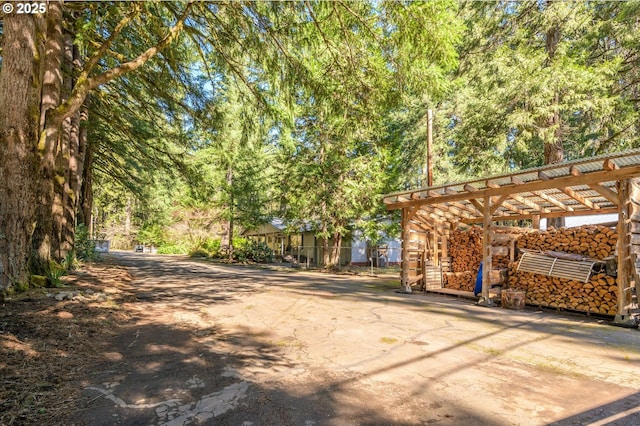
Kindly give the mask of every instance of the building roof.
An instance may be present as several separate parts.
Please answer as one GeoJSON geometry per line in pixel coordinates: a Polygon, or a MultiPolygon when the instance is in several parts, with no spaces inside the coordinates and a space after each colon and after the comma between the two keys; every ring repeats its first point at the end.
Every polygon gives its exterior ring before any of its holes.
{"type": "MultiPolygon", "coordinates": [[[[280,232],[285,233],[287,226],[283,219],[279,218],[273,218],[268,224],[264,224],[255,229],[250,230],[246,230],[242,235],[254,235],[271,234],[280,232]]],[[[305,221],[302,225],[297,228],[297,232],[307,232],[313,230],[311,223],[305,221]]]]}
{"type": "Polygon", "coordinates": [[[545,166],[497,176],[446,185],[419,188],[385,195],[383,201],[389,210],[408,208],[425,220],[437,222],[459,222],[468,223],[481,222],[486,211],[484,205],[489,202],[489,212],[494,220],[511,220],[528,219],[537,216],[544,218],[596,214],[617,213],[618,197],[616,181],[640,176],[640,149],[545,166]]]}

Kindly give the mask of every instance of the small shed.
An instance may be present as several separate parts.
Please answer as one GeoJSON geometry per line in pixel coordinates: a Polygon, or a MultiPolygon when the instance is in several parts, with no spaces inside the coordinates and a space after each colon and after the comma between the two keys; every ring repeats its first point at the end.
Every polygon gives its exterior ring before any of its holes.
{"type": "Polygon", "coordinates": [[[538,228],[541,218],[549,218],[610,214],[616,214],[618,241],[615,254],[617,263],[618,308],[615,321],[619,323],[635,322],[635,312],[632,297],[639,285],[634,256],[640,253],[640,163],[640,149],[556,164],[460,183],[419,188],[385,195],[383,200],[388,210],[402,210],[402,264],[401,281],[404,291],[411,292],[411,285],[423,279],[425,272],[424,265],[420,271],[419,252],[433,264],[446,257],[447,239],[460,224],[478,224],[482,226],[483,258],[481,304],[492,305],[489,295],[492,253],[491,236],[498,223],[506,221],[510,224],[526,221],[538,228]]]}

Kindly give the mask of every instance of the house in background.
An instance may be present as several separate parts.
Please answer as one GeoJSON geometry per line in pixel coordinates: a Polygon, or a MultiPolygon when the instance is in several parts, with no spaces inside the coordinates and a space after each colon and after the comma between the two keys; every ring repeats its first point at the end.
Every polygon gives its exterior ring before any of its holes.
{"type": "Polygon", "coordinates": [[[356,230],[353,234],[351,245],[351,264],[355,266],[368,266],[372,264],[377,267],[383,267],[391,265],[399,265],[401,261],[401,240],[398,238],[392,238],[381,234],[381,241],[376,245],[369,243],[364,237],[362,231],[356,230]]]}
{"type": "MultiPolygon", "coordinates": [[[[275,254],[283,259],[289,258],[295,262],[317,266],[321,264],[323,257],[322,239],[317,237],[310,224],[305,224],[295,231],[287,230],[282,219],[274,218],[271,222],[261,225],[255,229],[243,231],[242,235],[255,241],[263,242],[272,249],[275,254]]],[[[378,245],[372,245],[365,240],[362,231],[354,230],[351,236],[347,236],[343,239],[340,256],[340,266],[352,265],[357,266],[368,266],[373,262],[374,266],[383,267],[389,265],[399,265],[401,260],[401,242],[399,238],[393,238],[382,236],[381,241],[378,245]]]]}
{"type": "MultiPolygon", "coordinates": [[[[299,263],[317,266],[322,262],[324,252],[321,238],[317,238],[310,224],[305,224],[295,231],[288,230],[282,219],[275,218],[269,223],[261,225],[255,229],[243,231],[242,235],[255,241],[266,243],[273,251],[277,256],[281,256],[283,259],[289,257],[293,260],[299,263]]],[[[341,266],[348,265],[351,261],[351,243],[350,238],[344,238],[341,250],[339,262],[341,266]]]]}

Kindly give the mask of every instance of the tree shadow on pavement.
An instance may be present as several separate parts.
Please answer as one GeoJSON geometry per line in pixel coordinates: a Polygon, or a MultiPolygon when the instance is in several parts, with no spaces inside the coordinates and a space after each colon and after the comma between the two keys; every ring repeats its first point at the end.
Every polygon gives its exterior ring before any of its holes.
{"type": "MultiPolygon", "coordinates": [[[[206,335],[176,325],[156,324],[140,325],[136,323],[114,328],[115,335],[104,347],[101,361],[96,361],[87,376],[82,380],[83,390],[76,409],[62,421],[69,424],[104,425],[122,424],[127,425],[185,425],[206,424],[239,425],[404,425],[434,423],[447,424],[499,425],[463,408],[450,405],[444,408],[424,406],[420,399],[409,399],[400,406],[389,407],[385,398],[359,374],[320,370],[312,371],[301,368],[284,356],[282,348],[269,333],[254,334],[249,330],[237,333],[223,333],[215,329],[206,335]]],[[[389,394],[401,391],[397,388],[388,388],[389,394]]]]}
{"type": "Polygon", "coordinates": [[[640,392],[636,392],[626,397],[618,399],[607,404],[601,405],[554,422],[548,424],[552,426],[586,425],[597,426],[625,426],[640,425],[640,392]]]}

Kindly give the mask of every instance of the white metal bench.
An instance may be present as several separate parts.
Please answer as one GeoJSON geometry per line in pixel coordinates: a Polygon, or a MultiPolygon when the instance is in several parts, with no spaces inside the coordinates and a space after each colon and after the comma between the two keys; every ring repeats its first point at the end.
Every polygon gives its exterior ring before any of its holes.
{"type": "Polygon", "coordinates": [[[592,273],[594,264],[601,262],[590,260],[569,260],[538,253],[527,252],[523,254],[518,264],[517,271],[530,272],[543,275],[579,281],[587,283],[592,273]]]}

